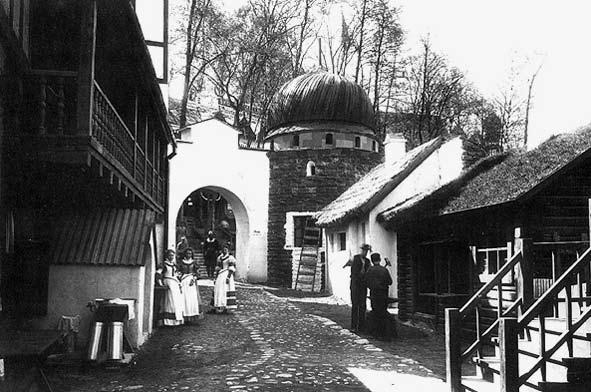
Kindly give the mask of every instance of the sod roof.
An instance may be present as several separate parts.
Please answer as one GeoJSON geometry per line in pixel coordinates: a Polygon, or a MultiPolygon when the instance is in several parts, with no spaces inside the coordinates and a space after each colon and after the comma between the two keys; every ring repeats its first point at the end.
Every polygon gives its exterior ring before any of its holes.
{"type": "Polygon", "coordinates": [[[591,155],[591,124],[573,133],[556,135],[552,137],[534,149],[526,152],[512,152],[502,155],[488,158],[470,167],[461,177],[420,200],[410,200],[391,207],[377,216],[380,221],[392,223],[403,215],[412,214],[423,215],[427,214],[444,215],[512,202],[536,193],[541,186],[577,160],[591,155]]]}
{"type": "Polygon", "coordinates": [[[341,224],[352,218],[359,216],[369,211],[391,192],[415,169],[428,157],[443,144],[443,138],[437,138],[408,152],[400,159],[394,162],[383,163],[377,166],[349,188],[336,199],[315,215],[317,226],[329,226],[341,224]]]}

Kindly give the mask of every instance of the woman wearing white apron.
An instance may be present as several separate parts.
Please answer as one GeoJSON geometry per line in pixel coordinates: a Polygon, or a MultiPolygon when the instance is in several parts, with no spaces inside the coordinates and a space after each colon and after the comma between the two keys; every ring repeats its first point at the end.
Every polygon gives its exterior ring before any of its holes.
{"type": "Polygon", "coordinates": [[[200,301],[199,299],[198,276],[198,269],[195,261],[193,258],[193,250],[189,248],[185,250],[183,259],[179,263],[178,267],[181,274],[180,278],[182,293],[184,300],[184,319],[185,323],[192,323],[198,321],[202,316],[199,305],[200,301]]]}
{"type": "Polygon", "coordinates": [[[234,275],[236,270],[236,260],[229,252],[229,245],[225,244],[222,249],[222,253],[217,260],[217,267],[218,271],[214,286],[214,306],[217,313],[227,313],[237,309],[234,275]]]}
{"type": "Polygon", "coordinates": [[[177,268],[175,262],[175,252],[168,249],[162,270],[163,284],[168,289],[165,294],[163,308],[160,317],[163,325],[168,326],[177,326],[183,324],[184,320],[183,316],[184,304],[184,300],[181,292],[180,283],[177,277],[177,268]]]}

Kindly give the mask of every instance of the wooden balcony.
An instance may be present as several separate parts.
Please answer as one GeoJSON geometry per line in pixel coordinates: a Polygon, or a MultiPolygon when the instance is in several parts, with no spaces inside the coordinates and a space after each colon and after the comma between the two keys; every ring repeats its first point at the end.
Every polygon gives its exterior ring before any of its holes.
{"type": "Polygon", "coordinates": [[[157,211],[164,211],[166,192],[166,142],[163,137],[155,136],[162,133],[163,129],[149,129],[146,120],[142,129],[138,130],[137,123],[133,122],[133,131],[126,123],[107,95],[95,80],[93,82],[89,102],[82,102],[84,95],[80,93],[79,79],[77,72],[53,71],[36,71],[29,73],[24,84],[22,122],[26,137],[30,138],[28,156],[32,159],[58,164],[85,165],[96,175],[105,178],[117,190],[134,202],[138,199],[157,211]]]}

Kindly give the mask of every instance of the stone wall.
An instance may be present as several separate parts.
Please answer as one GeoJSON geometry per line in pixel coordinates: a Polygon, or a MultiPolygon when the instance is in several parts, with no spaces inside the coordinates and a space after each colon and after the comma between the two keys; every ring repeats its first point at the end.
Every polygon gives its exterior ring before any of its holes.
{"type": "Polygon", "coordinates": [[[290,287],[292,278],[291,250],[284,250],[285,236],[286,213],[298,211],[318,211],[332,201],[372,168],[382,161],[382,155],[376,152],[346,149],[316,150],[309,149],[294,151],[272,151],[268,153],[270,168],[269,191],[268,252],[268,280],[270,284],[290,287]],[[316,166],[316,175],[306,178],[306,167],[309,161],[313,161],[316,166]]]}

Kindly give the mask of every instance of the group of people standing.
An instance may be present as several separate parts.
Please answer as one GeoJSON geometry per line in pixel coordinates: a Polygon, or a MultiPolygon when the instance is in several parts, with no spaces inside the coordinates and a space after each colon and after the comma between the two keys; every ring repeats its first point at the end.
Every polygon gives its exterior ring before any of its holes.
{"type": "MultiPolygon", "coordinates": [[[[378,338],[387,340],[392,337],[392,333],[391,329],[393,325],[389,314],[387,310],[388,304],[388,288],[392,283],[392,279],[387,268],[381,265],[381,257],[379,253],[374,253],[370,255],[371,260],[367,257],[372,248],[368,243],[361,246],[361,253],[354,256],[345,266],[351,266],[351,275],[350,286],[352,310],[351,315],[351,331],[355,332],[370,333],[378,338]],[[372,317],[371,326],[366,325],[366,307],[368,288],[370,292],[371,313],[372,317]]],[[[385,258],[386,265],[390,265],[388,259],[385,258]]]]}
{"type": "MultiPolygon", "coordinates": [[[[177,261],[175,251],[171,249],[167,250],[158,281],[160,285],[166,288],[159,316],[163,325],[168,326],[174,326],[193,323],[204,317],[205,307],[201,299],[198,282],[199,270],[192,248],[186,248],[181,256],[177,261]]],[[[203,246],[204,256],[208,277],[215,279],[212,299],[210,303],[211,308],[207,313],[228,313],[237,308],[235,284],[234,277],[236,270],[236,259],[230,253],[230,247],[228,243],[220,247],[211,230],[203,246]]]]}

